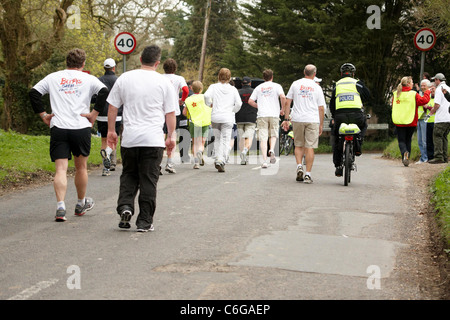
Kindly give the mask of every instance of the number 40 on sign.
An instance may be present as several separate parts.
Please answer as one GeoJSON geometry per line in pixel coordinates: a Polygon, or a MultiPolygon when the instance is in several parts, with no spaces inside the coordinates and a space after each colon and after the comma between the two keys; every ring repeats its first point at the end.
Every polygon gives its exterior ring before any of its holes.
{"type": "Polygon", "coordinates": [[[120,54],[127,55],[132,53],[136,47],[136,40],[134,36],[130,33],[126,32],[122,32],[117,35],[114,41],[114,44],[116,49],[120,54]]]}
{"type": "Polygon", "coordinates": [[[435,32],[431,29],[427,28],[423,28],[418,31],[415,35],[414,39],[414,43],[417,49],[421,51],[427,51],[431,50],[434,46],[436,42],[436,36],[435,32]]]}

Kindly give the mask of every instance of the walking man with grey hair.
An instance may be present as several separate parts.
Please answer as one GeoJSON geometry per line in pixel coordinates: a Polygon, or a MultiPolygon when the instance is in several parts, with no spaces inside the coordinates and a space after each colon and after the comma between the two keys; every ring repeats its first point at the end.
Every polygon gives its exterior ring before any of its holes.
{"type": "Polygon", "coordinates": [[[314,149],[318,148],[319,138],[323,131],[323,124],[326,105],[324,95],[321,87],[314,81],[317,71],[315,66],[310,64],[305,67],[304,72],[305,77],[294,82],[291,86],[286,97],[286,102],[284,106],[285,120],[282,124],[283,128],[287,131],[289,127],[290,104],[294,101],[291,119],[294,135],[295,156],[297,165],[296,176],[296,181],[307,183],[312,183],[311,173],[314,160],[314,149]],[[303,155],[305,155],[306,168],[306,172],[302,165],[303,155]]]}

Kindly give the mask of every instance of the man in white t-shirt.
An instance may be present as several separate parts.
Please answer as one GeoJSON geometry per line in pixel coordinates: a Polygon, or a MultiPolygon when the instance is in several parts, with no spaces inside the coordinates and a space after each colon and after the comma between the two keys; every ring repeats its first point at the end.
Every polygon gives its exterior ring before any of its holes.
{"type": "Polygon", "coordinates": [[[86,195],[88,180],[87,163],[91,146],[91,128],[104,104],[109,91],[104,84],[95,77],[82,71],[85,65],[86,55],[82,49],[72,49],[66,56],[67,69],[50,74],[40,81],[30,90],[29,95],[34,112],[39,113],[42,119],[50,128],[50,156],[55,165],[54,187],[57,201],[56,221],[66,221],[66,210],[65,199],[67,188],[67,174],[68,162],[74,155],[75,175],[75,183],[78,199],[75,209],[75,215],[82,216],[94,206],[94,200],[86,195]],[[50,96],[51,114],[47,114],[43,105],[42,96],[47,94],[50,96]],[[91,97],[97,95],[96,103],[94,109],[90,112],[91,97]]]}
{"type": "MultiPolygon", "coordinates": [[[[186,135],[190,133],[187,130],[183,131],[182,136],[179,131],[180,124],[181,110],[183,103],[189,94],[189,88],[184,77],[175,74],[177,68],[177,64],[175,60],[170,58],[163,62],[163,68],[165,72],[164,77],[168,78],[172,84],[178,96],[181,91],[182,95],[178,101],[175,110],[176,118],[176,127],[178,136],[181,140],[188,139],[186,135]]],[[[174,166],[172,153],[167,152],[167,162],[165,167],[165,171],[171,173],[176,173],[174,166]]],[[[187,153],[189,152],[190,140],[187,149],[186,147],[186,143],[183,144],[184,148],[183,150],[180,150],[180,154],[187,153]]],[[[167,134],[167,129],[165,124],[164,129],[164,133],[167,134]]],[[[187,120],[184,120],[186,123],[181,125],[185,127],[187,126],[187,120]]]]}
{"type": "Polygon", "coordinates": [[[248,102],[252,106],[258,109],[257,118],[258,138],[263,158],[262,168],[267,168],[267,144],[269,139],[269,147],[270,163],[274,164],[276,161],[274,149],[279,135],[279,128],[280,114],[283,115],[283,109],[286,99],[283,89],[278,83],[273,82],[273,71],[269,69],[263,71],[263,78],[265,82],[257,86],[252,93],[248,102]]]}
{"type": "Polygon", "coordinates": [[[130,228],[130,222],[135,210],[135,198],[138,192],[139,214],[135,222],[139,232],[154,231],[153,218],[156,207],[156,194],[164,148],[170,153],[176,146],[176,121],[175,110],[178,100],[178,96],[169,80],[155,70],[160,63],[161,49],[154,44],[144,49],[141,56],[141,68],[126,72],[118,78],[108,97],[107,102],[109,103],[107,144],[113,149],[117,142],[117,134],[115,130],[115,121],[119,106],[123,105],[123,130],[121,142],[122,170],[117,208],[117,212],[121,218],[119,228],[130,228]],[[164,123],[166,123],[168,133],[165,141],[163,129],[164,123]]]}
{"type": "Polygon", "coordinates": [[[442,73],[438,73],[433,79],[436,85],[434,104],[433,108],[430,112],[431,115],[435,114],[433,134],[434,154],[434,158],[427,163],[433,164],[448,163],[448,136],[450,132],[450,112],[449,108],[450,104],[444,96],[443,88],[447,91],[450,89],[445,82],[446,78],[442,73]]]}
{"type": "MultiPolygon", "coordinates": [[[[295,155],[297,164],[296,181],[303,181],[306,183],[312,183],[311,174],[314,158],[314,149],[318,147],[319,137],[323,131],[323,123],[326,105],[324,95],[320,86],[314,81],[317,70],[314,65],[307,65],[304,70],[305,77],[292,83],[287,96],[285,107],[285,119],[289,119],[291,101],[294,102],[292,111],[291,120],[293,127],[294,135],[295,155]],[[306,171],[305,176],[302,164],[303,156],[305,153],[306,171]]],[[[289,127],[289,120],[285,120],[282,125],[286,131],[289,127]]]]}

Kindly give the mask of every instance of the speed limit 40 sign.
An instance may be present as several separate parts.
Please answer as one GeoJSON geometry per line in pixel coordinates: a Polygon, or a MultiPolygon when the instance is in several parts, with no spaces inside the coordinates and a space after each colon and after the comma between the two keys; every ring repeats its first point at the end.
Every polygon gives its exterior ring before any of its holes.
{"type": "Polygon", "coordinates": [[[434,46],[436,42],[436,36],[435,32],[431,29],[427,28],[423,28],[418,31],[415,35],[414,39],[414,43],[417,49],[421,51],[427,51],[431,50],[434,46]]]}
{"type": "Polygon", "coordinates": [[[120,54],[127,55],[132,53],[136,47],[136,40],[134,36],[131,33],[127,32],[121,32],[115,37],[114,44],[116,49],[120,54]]]}

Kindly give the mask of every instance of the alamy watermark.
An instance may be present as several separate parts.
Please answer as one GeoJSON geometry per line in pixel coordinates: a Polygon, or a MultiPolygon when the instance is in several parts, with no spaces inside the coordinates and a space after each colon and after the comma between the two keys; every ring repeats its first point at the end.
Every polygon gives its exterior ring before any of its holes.
{"type": "Polygon", "coordinates": [[[366,22],[367,28],[371,30],[374,29],[381,29],[381,8],[377,5],[372,5],[367,8],[366,14],[371,14],[371,15],[367,20],[366,22]]]}
{"type": "Polygon", "coordinates": [[[366,273],[370,274],[366,282],[368,290],[380,290],[381,288],[381,270],[379,266],[375,265],[371,265],[366,269],[366,273]]]}
{"type": "Polygon", "coordinates": [[[67,12],[66,12],[68,17],[67,18],[66,25],[68,29],[81,29],[81,12],[80,8],[76,5],[72,5],[68,7],[67,12]]]}
{"type": "Polygon", "coordinates": [[[67,274],[71,274],[68,278],[66,284],[68,289],[72,290],[77,289],[81,289],[81,271],[79,266],[75,265],[72,265],[67,268],[67,274]]]}

